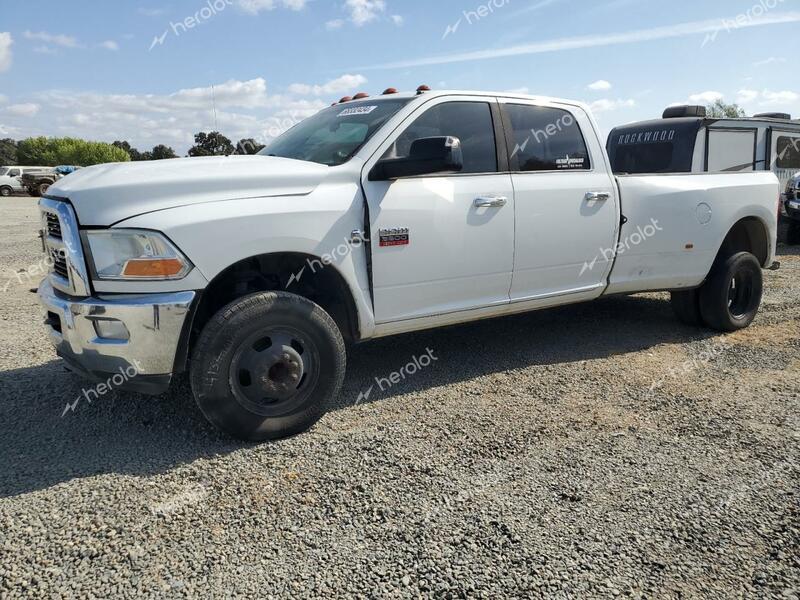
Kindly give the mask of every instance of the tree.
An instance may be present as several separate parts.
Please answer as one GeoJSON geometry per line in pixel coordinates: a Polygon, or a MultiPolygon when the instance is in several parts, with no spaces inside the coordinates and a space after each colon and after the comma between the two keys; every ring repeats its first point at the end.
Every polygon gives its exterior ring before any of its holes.
{"type": "Polygon", "coordinates": [[[17,152],[18,162],[23,164],[48,166],[65,165],[87,166],[112,162],[127,162],[131,160],[130,155],[124,149],[108,143],[87,141],[74,138],[55,138],[37,137],[23,140],[18,143],[17,152]]]}
{"type": "Polygon", "coordinates": [[[159,160],[177,158],[177,156],[172,148],[168,146],[162,144],[154,147],[151,153],[151,160],[159,160]]]}
{"type": "Polygon", "coordinates": [[[737,104],[727,104],[720,99],[715,101],[712,105],[708,106],[707,111],[707,116],[714,118],[741,118],[747,116],[744,110],[737,104]]]}
{"type": "Polygon", "coordinates": [[[241,140],[237,143],[235,154],[244,155],[251,155],[256,154],[266,146],[257,142],[252,138],[246,138],[241,140]]]}
{"type": "Polygon", "coordinates": [[[112,145],[123,150],[128,153],[131,161],[135,161],[148,160],[148,158],[144,157],[137,149],[132,147],[127,141],[115,141],[112,145]]]}
{"type": "Polygon", "coordinates": [[[195,134],[195,146],[189,149],[188,154],[191,157],[228,155],[233,154],[234,150],[231,140],[215,131],[208,133],[202,132],[195,134]]]}
{"type": "Polygon", "coordinates": [[[0,139],[0,166],[9,166],[18,164],[17,159],[17,141],[7,138],[5,139],[0,139]]]}

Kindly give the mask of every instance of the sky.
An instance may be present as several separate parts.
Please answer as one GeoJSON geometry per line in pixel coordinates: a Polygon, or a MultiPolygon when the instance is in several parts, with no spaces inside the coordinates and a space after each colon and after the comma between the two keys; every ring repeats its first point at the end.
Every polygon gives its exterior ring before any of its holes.
{"type": "Polygon", "coordinates": [[[800,50],[800,0],[277,0],[114,0],[0,0],[0,137],[72,136],[101,141],[126,140],[143,151],[163,142],[184,155],[197,131],[219,130],[234,141],[251,137],[263,142],[343,96],[365,91],[375,95],[388,87],[414,91],[422,83],[437,89],[511,91],[581,100],[591,105],[604,134],[617,125],[660,116],[666,106],[678,103],[707,104],[718,98],[738,103],[750,113],[781,110],[800,118],[800,76],[796,63],[800,50]]]}

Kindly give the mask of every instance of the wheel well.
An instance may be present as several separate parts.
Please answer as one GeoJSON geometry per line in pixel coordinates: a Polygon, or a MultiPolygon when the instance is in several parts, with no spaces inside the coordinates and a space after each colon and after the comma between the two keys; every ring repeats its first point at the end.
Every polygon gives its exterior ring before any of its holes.
{"type": "Polygon", "coordinates": [[[769,256],[769,235],[766,226],[758,219],[754,217],[748,217],[737,222],[728,233],[716,258],[725,258],[739,252],[748,252],[754,255],[762,266],[766,267],[769,256]]]}
{"type": "Polygon", "coordinates": [[[334,320],[346,341],[357,341],[360,337],[357,308],[349,287],[337,269],[314,256],[300,253],[276,253],[256,256],[239,261],[223,271],[205,289],[195,312],[186,356],[190,357],[195,343],[206,324],[219,310],[234,300],[253,293],[268,291],[284,291],[307,298],[322,307],[334,320]]]}

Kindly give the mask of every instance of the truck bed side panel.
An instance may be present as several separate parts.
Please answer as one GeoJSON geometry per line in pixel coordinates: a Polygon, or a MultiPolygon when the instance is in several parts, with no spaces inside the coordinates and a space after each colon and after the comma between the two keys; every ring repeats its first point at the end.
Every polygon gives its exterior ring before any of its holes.
{"type": "Polygon", "coordinates": [[[779,190],[778,181],[772,173],[746,173],[742,174],[702,174],[623,176],[618,178],[623,215],[628,219],[621,232],[616,261],[610,277],[607,294],[696,287],[704,281],[727,234],[736,223],[746,217],[756,217],[767,229],[770,246],[768,263],[774,259],[777,231],[777,216],[776,207],[779,190]]]}

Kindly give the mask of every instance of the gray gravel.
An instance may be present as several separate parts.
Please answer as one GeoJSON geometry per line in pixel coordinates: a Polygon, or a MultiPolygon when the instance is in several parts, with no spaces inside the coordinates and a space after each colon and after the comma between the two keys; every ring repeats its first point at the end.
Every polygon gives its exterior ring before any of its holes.
{"type": "MultiPolygon", "coordinates": [[[[352,350],[348,379],[337,407],[309,433],[272,445],[248,446],[224,438],[204,422],[184,384],[159,399],[114,392],[61,417],[66,404],[79,396],[85,383],[64,371],[42,335],[40,311],[28,284],[15,279],[0,298],[0,597],[230,597],[340,596],[455,597],[798,597],[800,593],[800,542],[798,512],[798,408],[800,392],[800,260],[797,249],[781,248],[783,270],[768,274],[765,307],[753,328],[727,337],[678,325],[663,294],[622,298],[375,342],[352,350]],[[438,360],[387,391],[375,386],[366,403],[356,401],[380,377],[385,378],[431,348],[438,360]]],[[[33,268],[39,260],[35,199],[3,200],[0,224],[0,290],[19,269],[33,268]]]]}

